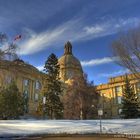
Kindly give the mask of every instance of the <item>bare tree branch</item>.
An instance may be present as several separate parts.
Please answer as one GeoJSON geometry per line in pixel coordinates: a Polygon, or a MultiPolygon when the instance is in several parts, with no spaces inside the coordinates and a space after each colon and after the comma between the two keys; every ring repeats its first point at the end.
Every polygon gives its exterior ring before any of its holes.
{"type": "Polygon", "coordinates": [[[0,47],[0,61],[3,60],[7,59],[5,60],[12,60],[10,61],[17,59],[18,57],[17,52],[16,54],[17,46],[15,43],[9,43],[8,40],[7,35],[3,33],[0,33],[0,46],[5,47],[5,49],[1,49],[0,47]],[[6,45],[8,46],[5,46],[6,45]]]}
{"type": "Polygon", "coordinates": [[[112,46],[111,46],[113,51],[113,55],[117,57],[119,59],[115,62],[118,64],[128,69],[138,78],[140,78],[140,73],[139,75],[140,69],[140,28],[138,28],[136,29],[130,30],[126,32],[122,35],[120,35],[120,36],[117,40],[113,41],[112,46]]]}
{"type": "Polygon", "coordinates": [[[97,110],[96,110],[92,108],[93,105],[96,106],[98,101],[99,94],[96,91],[95,87],[89,83],[84,79],[79,77],[74,77],[70,86],[68,87],[67,92],[64,96],[63,98],[64,106],[64,118],[67,119],[86,119],[95,117],[96,115],[97,110]]]}

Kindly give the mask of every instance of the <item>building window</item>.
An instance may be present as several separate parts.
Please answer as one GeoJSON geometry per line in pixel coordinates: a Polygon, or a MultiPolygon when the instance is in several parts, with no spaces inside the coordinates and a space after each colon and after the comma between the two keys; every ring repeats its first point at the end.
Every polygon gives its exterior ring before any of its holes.
{"type": "Polygon", "coordinates": [[[118,104],[121,104],[122,102],[122,97],[120,96],[117,97],[118,104]]]}
{"type": "Polygon", "coordinates": [[[28,106],[29,94],[27,90],[25,90],[23,94],[24,98],[24,109],[25,113],[28,113],[28,106]]]}
{"type": "Polygon", "coordinates": [[[41,89],[41,85],[39,81],[36,81],[35,84],[35,89],[41,89]]]}
{"type": "Polygon", "coordinates": [[[39,94],[37,93],[35,93],[35,101],[38,101],[39,97],[39,94]]]}
{"type": "Polygon", "coordinates": [[[122,109],[119,109],[118,112],[120,116],[122,112],[122,109]]]}
{"type": "Polygon", "coordinates": [[[10,76],[6,76],[5,79],[6,84],[10,84],[12,80],[12,77],[10,76]]]}
{"type": "Polygon", "coordinates": [[[115,91],[116,93],[120,93],[121,92],[121,88],[122,87],[119,86],[115,87],[115,91]]]}
{"type": "Polygon", "coordinates": [[[25,79],[24,82],[24,86],[28,86],[29,84],[29,80],[25,79]]]}
{"type": "Polygon", "coordinates": [[[140,83],[137,83],[136,86],[137,95],[139,95],[140,97],[140,83]]]}
{"type": "Polygon", "coordinates": [[[28,91],[26,89],[24,92],[24,98],[28,98],[28,91]]]}

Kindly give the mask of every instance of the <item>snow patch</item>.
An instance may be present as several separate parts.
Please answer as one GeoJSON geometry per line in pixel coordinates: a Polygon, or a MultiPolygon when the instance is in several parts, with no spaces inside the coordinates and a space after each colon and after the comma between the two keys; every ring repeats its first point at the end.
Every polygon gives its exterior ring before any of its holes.
{"type": "MultiPolygon", "coordinates": [[[[99,133],[100,131],[100,121],[98,120],[0,120],[0,136],[14,136],[12,135],[20,136],[31,135],[36,134],[34,135],[41,134],[80,134],[99,133]]],[[[102,120],[102,131],[103,133],[116,134],[140,134],[140,119],[135,119],[123,120],[119,119],[117,120],[102,120]]]]}

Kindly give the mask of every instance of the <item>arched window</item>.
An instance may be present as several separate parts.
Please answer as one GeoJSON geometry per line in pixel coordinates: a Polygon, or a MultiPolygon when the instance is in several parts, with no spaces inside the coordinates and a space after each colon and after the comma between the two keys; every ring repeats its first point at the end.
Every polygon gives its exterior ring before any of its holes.
{"type": "Polygon", "coordinates": [[[118,109],[118,114],[121,115],[122,111],[122,109],[118,109]]]}
{"type": "Polygon", "coordinates": [[[29,98],[29,94],[27,90],[25,90],[23,94],[24,98],[24,109],[25,113],[28,113],[28,104],[29,98]]]}
{"type": "Polygon", "coordinates": [[[34,98],[36,103],[38,101],[39,97],[39,93],[35,93],[35,97],[34,98]]]}
{"type": "Polygon", "coordinates": [[[122,102],[122,96],[119,96],[117,97],[118,103],[119,104],[123,103],[122,102]]]}
{"type": "Polygon", "coordinates": [[[23,84],[25,85],[23,86],[28,86],[29,84],[29,80],[28,79],[24,79],[23,84]]]}
{"type": "Polygon", "coordinates": [[[41,83],[37,80],[35,83],[35,89],[39,89],[37,90],[41,89],[41,83]]]}
{"type": "Polygon", "coordinates": [[[116,94],[123,92],[122,91],[121,86],[116,86],[115,89],[116,94]]]}
{"type": "Polygon", "coordinates": [[[24,98],[28,98],[28,91],[26,89],[24,92],[24,98]]]}
{"type": "Polygon", "coordinates": [[[138,96],[140,96],[140,83],[136,83],[136,88],[138,96]]]}
{"type": "Polygon", "coordinates": [[[10,84],[12,80],[12,77],[9,75],[8,74],[5,78],[5,82],[6,84],[10,84]]]}

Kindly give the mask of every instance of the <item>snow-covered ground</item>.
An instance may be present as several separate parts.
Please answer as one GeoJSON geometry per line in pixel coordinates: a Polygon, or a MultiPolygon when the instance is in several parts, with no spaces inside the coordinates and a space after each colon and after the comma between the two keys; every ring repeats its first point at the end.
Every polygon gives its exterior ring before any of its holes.
{"type": "MultiPolygon", "coordinates": [[[[17,136],[22,135],[41,134],[65,134],[63,133],[72,134],[83,134],[96,133],[100,132],[100,121],[98,120],[0,120],[0,136],[4,136],[15,135],[17,136]]],[[[131,134],[140,134],[140,119],[134,119],[130,120],[102,120],[102,125],[103,133],[108,133],[131,134]]]]}

